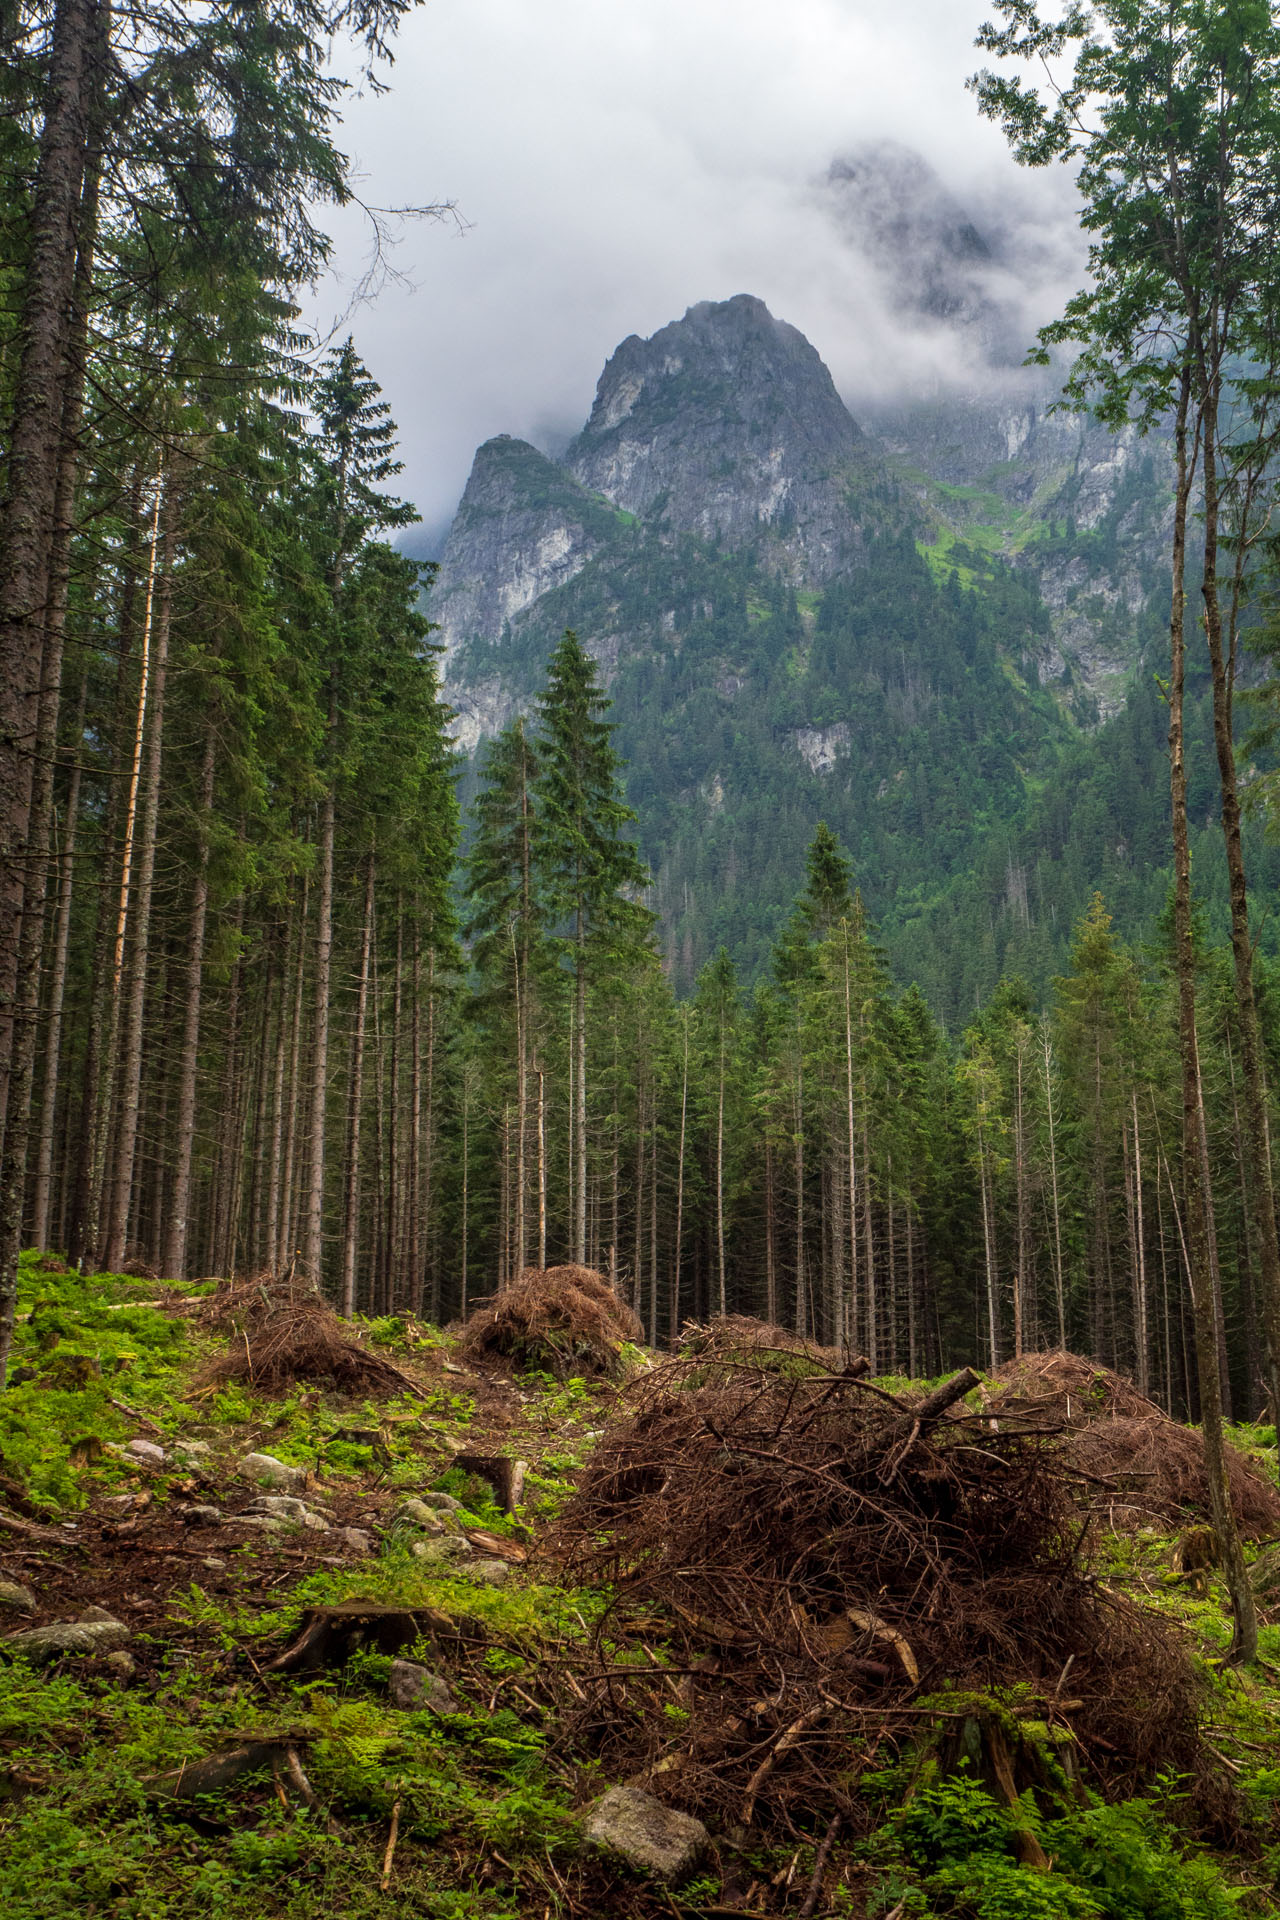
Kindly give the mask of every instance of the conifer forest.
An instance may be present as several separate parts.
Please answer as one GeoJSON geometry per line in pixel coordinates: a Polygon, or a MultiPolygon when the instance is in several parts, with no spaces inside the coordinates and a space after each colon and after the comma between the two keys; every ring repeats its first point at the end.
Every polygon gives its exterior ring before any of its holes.
{"type": "MultiPolygon", "coordinates": [[[[393,543],[414,513],[395,493],[396,427],[351,338],[320,351],[296,327],[294,293],[326,255],[322,210],[354,192],[337,142],[340,89],[308,9],[113,12],[66,0],[52,14],[12,12],[5,61],[4,899],[0,993],[6,1073],[0,1260],[8,1325],[18,1246],[61,1249],[79,1266],[141,1265],[178,1278],[270,1268],[295,1251],[343,1309],[452,1318],[529,1265],[572,1259],[606,1270],[659,1344],[707,1313],[750,1312],[909,1373],[1056,1343],[1125,1369],[1170,1409],[1197,1408],[1190,1260],[1211,1273],[1223,1390],[1242,1413],[1258,1410],[1280,1358],[1280,1271],[1267,1131],[1280,1013],[1270,958],[1254,951],[1269,905],[1246,894],[1233,685],[1246,672],[1265,731],[1265,673],[1243,649],[1270,631],[1266,546],[1275,401],[1267,287],[1251,250],[1261,213],[1232,211],[1240,230],[1169,238],[1148,311],[1122,312],[1147,176],[1115,184],[1112,156],[1146,167],[1142,129],[1111,131],[1084,155],[1097,174],[1096,277],[1056,330],[1086,343],[1071,378],[1078,405],[1175,417],[1174,579],[1185,606],[1159,686],[1171,723],[1183,674],[1208,717],[1173,776],[1195,783],[1207,886],[1229,875],[1229,914],[1197,919],[1195,883],[1165,849],[1160,910],[1140,924],[1114,925],[1105,891],[1086,893],[1038,979],[1013,974],[959,1013],[886,969],[858,870],[819,822],[769,947],[740,968],[723,948],[673,992],[590,634],[563,634],[525,711],[480,749],[465,810],[432,639],[430,575],[393,543]],[[1240,246],[1229,298],[1176,249],[1240,246]]],[[[979,100],[1037,160],[1070,134],[990,78],[979,100]]],[[[341,20],[357,65],[386,57],[401,9],[363,4],[341,20]]],[[[1268,828],[1266,757],[1249,765],[1268,828]]]]}
{"type": "MultiPolygon", "coordinates": [[[[1280,1534],[1280,11],[1263,0],[1104,0],[1042,16],[1031,0],[990,0],[970,113],[1002,136],[1001,158],[1074,180],[1082,270],[1051,319],[1020,341],[1045,395],[1038,431],[1082,434],[1092,472],[1120,473],[1103,509],[1017,448],[978,485],[954,480],[923,431],[846,423],[843,403],[807,341],[742,298],[691,309],[667,357],[631,336],[605,371],[592,421],[555,463],[522,442],[490,441],[445,545],[426,560],[389,379],[361,346],[395,220],[365,207],[342,116],[356,89],[390,89],[410,0],[0,0],[0,1634],[7,1586],[40,1585],[56,1515],[109,1512],[111,1527],[161,1527],[147,1502],[120,1507],[126,1415],[169,1450],[171,1414],[199,1433],[181,1497],[204,1500],[227,1422],[295,1508],[330,1486],[290,1637],[268,1672],[340,1667],[363,1686],[386,1653],[418,1645],[409,1529],[470,1526],[498,1587],[525,1555],[507,1431],[453,1441],[443,1492],[412,1494],[406,1420],[496,1417],[492,1374],[504,1303],[545,1274],[590,1268],[578,1307],[654,1383],[620,1440],[600,1385],[533,1375],[549,1399],[536,1447],[557,1580],[612,1595],[547,1653],[543,1692],[509,1592],[489,1594],[455,1648],[484,1764],[436,1758],[382,1778],[312,1694],[304,1734],[240,1730],[269,1762],[258,1810],[315,1848],[327,1911],[362,1915],[405,1879],[404,1913],[480,1917],[610,1911],[540,1799],[540,1717],[740,1850],[679,1912],[815,1912],[961,1920],[1211,1920],[1274,1911],[1276,1780],[1243,1793],[1244,1721],[1220,1798],[1196,1741],[1200,1698],[1167,1629],[1131,1628],[1076,1568],[1077,1541],[1031,1430],[973,1395],[1050,1354],[1134,1422],[1197,1430],[1196,1512],[1221,1629],[1208,1655],[1250,1671],[1280,1650],[1253,1547],[1280,1534]],[[843,1526],[864,1562],[890,1552],[948,1476],[973,1554],[973,1581],[1050,1569],[1015,1626],[971,1630],[960,1560],[935,1608],[897,1614],[891,1559],[826,1639],[826,1681],[779,1568],[814,1564],[843,1526]],[[764,1323],[796,1365],[826,1368],[781,1474],[791,1400],[750,1428],[738,1465],[794,1532],[770,1563],[726,1479],[724,1524],[772,1599],[747,1632],[726,1570],[695,1595],[687,1571],[710,1546],[699,1504],[741,1428],[724,1329],[764,1323]],[[350,1361],[361,1397],[419,1396],[360,1427],[289,1377],[273,1428],[262,1408],[277,1290],[350,1361]],[[1018,1705],[942,1710],[933,1770],[893,1776],[892,1855],[848,1855],[940,1688],[998,1683],[1018,1705]],[[378,257],[340,325],[311,318],[338,222],[360,218],[378,257]],[[189,1325],[196,1387],[148,1372],[147,1300],[189,1325]],[[1185,1872],[1181,1846],[1132,1797],[1187,1779],[1187,1828],[1219,1864],[1185,1872]],[[385,1511],[385,1557],[339,1591],[337,1523],[385,1511]],[[1068,1726],[1095,1787],[1029,1759],[1032,1722],[1068,1726]],[[949,1819],[1023,1888],[1035,1869],[1048,1905],[957,1864],[949,1819]],[[324,1636],[345,1607],[415,1620],[398,1638],[324,1636]],[[642,502],[606,435],[635,428],[657,477],[642,502]],[[379,1824],[366,1906],[335,1834],[379,1824]],[[868,1505],[826,1513],[855,1429],[868,1505]],[[775,433],[790,504],[764,506],[752,460],[775,433]],[[690,370],[707,337],[736,399],[690,370]],[[784,420],[817,409],[794,472],[784,420]],[[736,1658],[745,1680],[733,1715],[715,1692],[736,1658]],[[520,1793],[519,1820],[484,1814],[485,1796],[520,1793]],[[982,1532],[1000,1499],[1027,1537],[982,1532]]],[[[141,1815],[99,1887],[55,1821],[23,1917],[187,1915],[147,1891],[141,1815]]],[[[297,1893],[250,1894],[193,1827],[201,1912],[318,1913],[297,1893]]],[[[46,1777],[8,1729],[0,1680],[0,1839],[46,1777]]],[[[180,1785],[190,1755],[157,1741],[134,1806],[180,1785]]],[[[429,263],[451,205],[400,209],[429,263]]],[[[221,1591],[217,1540],[187,1551],[181,1578],[221,1591]]],[[[174,1601],[193,1643],[214,1617],[201,1585],[174,1601]]],[[[899,1591],[924,1593],[943,1563],[930,1547],[899,1591]]]]}

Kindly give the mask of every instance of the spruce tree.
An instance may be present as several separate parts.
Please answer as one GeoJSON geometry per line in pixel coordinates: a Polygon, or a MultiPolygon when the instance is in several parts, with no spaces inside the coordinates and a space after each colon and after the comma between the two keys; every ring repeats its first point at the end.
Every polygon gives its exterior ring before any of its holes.
{"type": "Polygon", "coordinates": [[[567,629],[548,664],[547,685],[537,707],[539,773],[536,782],[538,863],[573,976],[572,1036],[573,1108],[571,1127],[572,1258],[585,1261],[588,1183],[587,994],[593,965],[616,966],[627,951],[648,941],[653,917],[638,899],[650,878],[625,830],[635,817],[622,796],[619,759],[612,743],[613,728],[605,718],[610,703],[598,683],[595,664],[574,631],[567,629]]]}

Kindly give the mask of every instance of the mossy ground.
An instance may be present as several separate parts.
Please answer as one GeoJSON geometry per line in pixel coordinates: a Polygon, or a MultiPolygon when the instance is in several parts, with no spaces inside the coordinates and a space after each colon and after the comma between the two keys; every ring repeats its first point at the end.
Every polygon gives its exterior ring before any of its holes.
{"type": "MultiPolygon", "coordinates": [[[[419,1383],[424,1399],[362,1406],[304,1386],[279,1403],[237,1389],[200,1394],[194,1385],[219,1340],[174,1304],[193,1293],[121,1277],[54,1274],[24,1263],[16,1384],[0,1401],[0,1510],[36,1531],[0,1527],[0,1573],[35,1591],[40,1624],[102,1604],[130,1625],[131,1678],[86,1655],[34,1669],[21,1657],[0,1658],[0,1911],[10,1920],[112,1915],[131,1920],[314,1920],[395,1912],[441,1919],[798,1911],[827,1815],[783,1845],[742,1830],[719,1833],[697,1877],[668,1892],[619,1874],[583,1849],[578,1810],[608,1782],[561,1735],[561,1672],[599,1615],[601,1595],[560,1589],[522,1568],[495,1590],[416,1559],[395,1511],[403,1495],[438,1487],[463,1496],[473,1525],[518,1540],[536,1539],[612,1411],[616,1389],[535,1379],[515,1384],[460,1368],[444,1335],[395,1319],[365,1327],[419,1383]],[[311,1606],[355,1597],[426,1609],[457,1624],[457,1642],[416,1651],[447,1674],[459,1713],[397,1712],[387,1701],[388,1656],[361,1651],[341,1667],[293,1677],[263,1672],[311,1606]],[[307,1470],[310,1498],[377,1539],[373,1555],[353,1558],[330,1534],[184,1526],[181,1509],[204,1499],[238,1513],[256,1490],[237,1477],[236,1462],[255,1448],[307,1470]],[[264,1769],[181,1808],[156,1797],[150,1778],[241,1739],[287,1733],[303,1761],[316,1806],[264,1769]],[[452,1442],[530,1462],[525,1505],[518,1520],[500,1512],[482,1483],[450,1466],[452,1442]],[[113,1448],[135,1437],[154,1439],[169,1455],[158,1474],[129,1465],[113,1448]]],[[[886,1750],[859,1783],[866,1817],[832,1846],[817,1913],[1000,1920],[1212,1920],[1280,1912],[1280,1622],[1263,1627],[1263,1663],[1244,1677],[1214,1665],[1229,1636],[1222,1592],[1211,1576],[1198,1589],[1171,1572],[1169,1539],[1115,1532],[1099,1543],[1105,1578],[1182,1623],[1193,1638],[1208,1681],[1207,1746],[1234,1793],[1231,1821],[1211,1832],[1178,1778],[1157,1780],[1141,1800],[1106,1806],[1084,1788],[1002,1809],[965,1774],[939,1777],[913,1752],[886,1750]],[[1018,1865],[1019,1835],[1034,1832],[1053,1870],[1018,1865]]],[[[1249,1429],[1237,1439],[1269,1463],[1271,1434],[1249,1429]]],[[[7,1631],[33,1623],[5,1610],[7,1631]]],[[[1015,1700],[982,1707],[1016,1715],[1015,1700]]]]}

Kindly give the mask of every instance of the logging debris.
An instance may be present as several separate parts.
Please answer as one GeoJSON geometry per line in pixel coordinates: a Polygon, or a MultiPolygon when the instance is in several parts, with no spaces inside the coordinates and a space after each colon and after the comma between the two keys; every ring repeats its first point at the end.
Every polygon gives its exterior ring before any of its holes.
{"type": "Polygon", "coordinates": [[[618,1380],[625,1370],[624,1344],[643,1341],[644,1329],[635,1312],[616,1294],[606,1277],[585,1266],[566,1264],[545,1269],[529,1268],[470,1315],[462,1331],[459,1352],[472,1364],[500,1362],[519,1372],[546,1372],[558,1379],[579,1376],[618,1380]]]}
{"type": "Polygon", "coordinates": [[[327,1384],[342,1393],[385,1398],[401,1394],[423,1397],[417,1383],[386,1357],[366,1347],[292,1260],[277,1274],[261,1274],[242,1281],[224,1282],[200,1304],[199,1322],[228,1334],[228,1350],[206,1368],[198,1384],[209,1387],[236,1380],[267,1396],[280,1397],[300,1382],[327,1384]]]}
{"type": "MultiPolygon", "coordinates": [[[[1211,1516],[1203,1437],[1199,1430],[1173,1420],[1122,1375],[1068,1352],[1056,1350],[1022,1356],[1002,1366],[994,1376],[1001,1389],[988,1401],[987,1414],[999,1422],[1047,1425],[1059,1430],[1058,1446],[1067,1464],[1084,1478],[1083,1491],[1094,1516],[1109,1524],[1131,1528],[1154,1524],[1163,1529],[1183,1527],[1189,1519],[1210,1520],[1211,1516]]],[[[1243,1535],[1256,1541],[1280,1538],[1280,1492],[1259,1467],[1243,1453],[1228,1444],[1227,1467],[1230,1499],[1243,1535]]]]}
{"type": "Polygon", "coordinates": [[[1107,1791],[1127,1792],[1162,1768],[1196,1771],[1200,1685],[1178,1632],[1102,1587],[1083,1564],[1074,1471],[1049,1434],[999,1429],[962,1403],[978,1378],[968,1370],[929,1394],[895,1395],[847,1373],[788,1378],[722,1363],[709,1382],[704,1359],[673,1359],[628,1390],[629,1416],[606,1433],[542,1550],[561,1575],[605,1588],[610,1603],[579,1677],[586,1699],[576,1714],[576,1737],[610,1766],[623,1764],[663,1798],[732,1821],[788,1824],[819,1807],[859,1822],[857,1776],[888,1743],[910,1742],[995,1691],[1050,1727],[1107,1791]],[[617,1652],[630,1638],[651,1641],[659,1621],[667,1658],[632,1667],[617,1652]]]}

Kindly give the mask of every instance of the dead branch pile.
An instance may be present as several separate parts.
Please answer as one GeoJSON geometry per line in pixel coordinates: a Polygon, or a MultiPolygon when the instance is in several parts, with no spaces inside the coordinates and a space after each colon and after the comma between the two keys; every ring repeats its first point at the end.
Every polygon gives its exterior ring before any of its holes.
{"type": "MultiPolygon", "coordinates": [[[[1121,1375],[1064,1351],[1025,1355],[1004,1365],[995,1376],[1002,1387],[987,1409],[994,1418],[1054,1425],[1062,1430],[1061,1447],[1071,1466],[1088,1479],[1091,1506],[1101,1519],[1118,1525],[1174,1527],[1211,1517],[1201,1431],[1174,1421],[1121,1375]]],[[[1230,1496],[1242,1532],[1251,1539],[1280,1538],[1280,1491],[1254,1462],[1230,1446],[1227,1459],[1230,1496]]]]}
{"type": "Polygon", "coordinates": [[[1080,1526],[1067,1466],[1044,1435],[997,1431],[956,1403],[976,1377],[967,1373],[925,1398],[896,1398],[849,1374],[788,1380],[756,1372],[713,1386],[689,1386],[688,1363],[672,1362],[633,1390],[634,1416],[603,1439],[545,1549],[566,1576],[606,1587],[612,1597],[584,1683],[577,1732],[610,1762],[639,1767],[654,1792],[741,1823],[835,1809],[858,1821],[857,1778],[882,1748],[969,1718],[974,1692],[1021,1687],[1025,1713],[1063,1728],[1068,1749],[1100,1780],[1124,1789],[1161,1767],[1192,1768],[1197,1751],[1198,1684],[1180,1639],[1162,1623],[1103,1591],[1079,1561],[1080,1526]],[[642,1666],[622,1649],[630,1636],[668,1644],[670,1664],[642,1666]]]}
{"type": "Polygon", "coordinates": [[[225,1282],[199,1304],[198,1321],[229,1334],[228,1351],[205,1370],[204,1385],[240,1381],[267,1395],[279,1396],[301,1381],[331,1385],[340,1392],[378,1397],[407,1393],[421,1395],[418,1386],[390,1360],[366,1347],[292,1261],[279,1274],[261,1274],[245,1281],[225,1282]]]}
{"type": "Polygon", "coordinates": [[[837,1353],[777,1325],[748,1315],[725,1314],[713,1317],[705,1322],[689,1321],[680,1329],[679,1352],[682,1358],[710,1358],[718,1362],[776,1370],[780,1372],[805,1371],[809,1362],[814,1369],[826,1372],[840,1365],[837,1353]]]}
{"type": "Polygon", "coordinates": [[[636,1315],[600,1273],[583,1266],[568,1264],[545,1269],[530,1268],[470,1316],[463,1330],[460,1351],[470,1362],[503,1361],[517,1371],[544,1371],[559,1379],[577,1376],[615,1379],[621,1376],[623,1342],[643,1340],[643,1326],[636,1315]]]}

